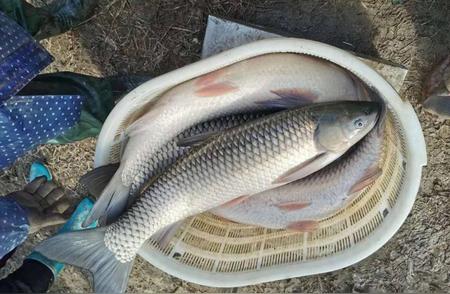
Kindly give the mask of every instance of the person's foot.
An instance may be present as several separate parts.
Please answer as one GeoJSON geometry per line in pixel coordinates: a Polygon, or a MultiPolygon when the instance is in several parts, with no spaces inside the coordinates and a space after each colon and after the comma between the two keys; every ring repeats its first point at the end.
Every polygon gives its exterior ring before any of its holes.
{"type": "Polygon", "coordinates": [[[46,9],[46,12],[49,16],[44,24],[42,24],[39,31],[34,37],[40,40],[51,37],[65,32],[80,24],[90,18],[94,13],[94,11],[98,3],[98,0],[56,0],[47,6],[40,9],[46,9]]]}
{"type": "MultiPolygon", "coordinates": [[[[94,203],[87,197],[80,202],[68,221],[59,229],[57,234],[67,232],[80,230],[84,229],[81,225],[88,215],[94,203]]],[[[55,279],[64,267],[64,264],[51,260],[47,258],[41,254],[37,252],[33,251],[26,259],[32,259],[38,261],[46,266],[53,272],[54,277],[55,279]]],[[[50,170],[43,164],[39,162],[34,162],[30,169],[29,181],[31,182],[38,177],[45,176],[47,180],[51,180],[52,176],[50,170]]],[[[97,222],[95,222],[86,228],[94,228],[97,226],[97,222]]]]}

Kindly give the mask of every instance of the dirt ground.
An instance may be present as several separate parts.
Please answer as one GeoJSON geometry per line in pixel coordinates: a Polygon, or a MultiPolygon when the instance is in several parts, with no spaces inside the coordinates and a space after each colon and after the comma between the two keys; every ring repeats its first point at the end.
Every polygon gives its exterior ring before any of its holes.
{"type": "MultiPolygon", "coordinates": [[[[423,173],[422,185],[412,212],[398,233],[381,249],[370,257],[350,267],[330,273],[232,289],[214,289],[191,284],[167,275],[141,259],[137,260],[132,272],[128,291],[133,292],[356,292],[414,292],[421,291],[450,292],[450,188],[449,179],[450,121],[440,121],[423,111],[420,105],[423,82],[433,65],[450,52],[450,1],[429,0],[415,1],[397,0],[379,1],[375,0],[353,1],[344,0],[324,1],[183,0],[104,0],[94,17],[75,30],[43,42],[56,59],[47,71],[71,71],[99,76],[132,73],[143,73],[156,76],[198,60],[208,14],[237,19],[286,31],[301,37],[317,40],[401,64],[410,69],[401,94],[414,105],[422,125],[427,145],[428,164],[423,173]]],[[[67,188],[83,193],[77,183],[78,177],[92,167],[95,138],[78,143],[61,146],[44,146],[26,156],[9,169],[0,174],[0,185],[5,193],[20,188],[24,183],[28,167],[34,159],[44,160],[52,169],[57,180],[67,188]]],[[[90,291],[86,274],[68,266],[51,289],[52,292],[83,292],[90,291]]],[[[17,266],[36,241],[51,233],[43,232],[32,238],[16,253],[8,268],[0,271],[0,276],[17,266]]]]}

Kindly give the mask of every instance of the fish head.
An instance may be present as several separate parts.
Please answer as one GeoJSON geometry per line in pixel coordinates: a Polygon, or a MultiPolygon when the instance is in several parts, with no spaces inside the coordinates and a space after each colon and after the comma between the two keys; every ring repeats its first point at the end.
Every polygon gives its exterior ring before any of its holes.
{"type": "Polygon", "coordinates": [[[377,102],[359,101],[342,101],[344,102],[332,103],[325,105],[319,115],[315,137],[317,143],[327,151],[342,153],[347,150],[361,139],[375,126],[381,111],[381,104],[377,102]]]}

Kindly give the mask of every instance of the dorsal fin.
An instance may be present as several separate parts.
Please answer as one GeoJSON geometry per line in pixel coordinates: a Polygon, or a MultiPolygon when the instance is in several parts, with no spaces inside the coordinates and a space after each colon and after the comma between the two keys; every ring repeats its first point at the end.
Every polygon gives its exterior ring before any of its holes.
{"type": "Polygon", "coordinates": [[[256,104],[265,106],[266,108],[273,109],[287,109],[294,108],[308,104],[312,103],[317,99],[317,95],[311,92],[306,91],[298,88],[287,88],[283,89],[272,90],[271,92],[279,97],[268,100],[256,102],[256,104]]]}
{"type": "Polygon", "coordinates": [[[211,132],[207,132],[187,137],[179,139],[176,144],[180,147],[192,147],[200,145],[207,140],[221,132],[217,131],[209,131],[211,132]]]}

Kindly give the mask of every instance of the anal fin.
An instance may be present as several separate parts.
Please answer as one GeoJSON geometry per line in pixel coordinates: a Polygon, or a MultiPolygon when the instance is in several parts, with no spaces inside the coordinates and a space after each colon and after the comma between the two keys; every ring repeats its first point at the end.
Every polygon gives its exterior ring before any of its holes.
{"type": "Polygon", "coordinates": [[[300,221],[292,223],[288,225],[287,229],[299,232],[312,232],[318,229],[319,223],[318,221],[310,220],[302,220],[304,221],[300,221]]]}
{"type": "Polygon", "coordinates": [[[359,181],[354,184],[350,189],[349,191],[349,195],[353,194],[354,193],[359,192],[368,186],[373,183],[381,176],[382,172],[382,171],[378,166],[374,166],[374,167],[367,169],[363,176],[361,177],[359,181]]]}
{"type": "Polygon", "coordinates": [[[91,211],[86,219],[81,226],[86,227],[96,220],[100,220],[100,225],[110,224],[118,218],[123,212],[127,207],[128,199],[130,188],[126,186],[122,183],[121,173],[121,169],[119,168],[111,180],[102,192],[100,196],[95,203],[91,211]]]}

